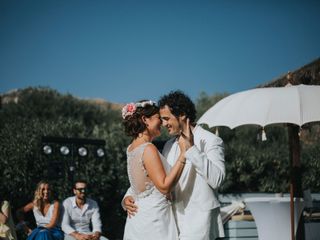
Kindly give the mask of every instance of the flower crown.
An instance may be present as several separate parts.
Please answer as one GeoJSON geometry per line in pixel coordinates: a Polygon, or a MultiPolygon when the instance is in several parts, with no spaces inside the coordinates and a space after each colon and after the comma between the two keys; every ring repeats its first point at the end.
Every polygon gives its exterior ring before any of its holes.
{"type": "Polygon", "coordinates": [[[129,103],[125,105],[122,109],[122,118],[124,119],[129,116],[133,115],[136,111],[138,107],[142,107],[143,108],[148,105],[155,106],[156,104],[156,103],[150,100],[148,100],[146,101],[134,103],[129,103]]]}

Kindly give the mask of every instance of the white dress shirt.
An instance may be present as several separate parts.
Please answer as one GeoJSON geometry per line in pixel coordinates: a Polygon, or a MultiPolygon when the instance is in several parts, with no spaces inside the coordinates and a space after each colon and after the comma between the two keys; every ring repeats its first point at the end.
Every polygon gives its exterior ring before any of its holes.
{"type": "MultiPolygon", "coordinates": [[[[186,163],[179,180],[173,190],[173,207],[179,232],[179,240],[211,240],[220,237],[224,237],[224,232],[220,212],[220,204],[217,197],[217,191],[224,179],[225,175],[224,153],[223,140],[199,126],[196,126],[193,130],[194,142],[194,146],[187,150],[185,155],[186,159],[186,163]]],[[[180,149],[176,138],[172,138],[165,145],[163,149],[163,153],[169,165],[173,166],[177,160],[180,153],[180,149]]]]}
{"type": "Polygon", "coordinates": [[[62,230],[67,234],[69,234],[76,231],[80,233],[84,233],[99,232],[101,233],[101,223],[99,209],[97,202],[91,199],[87,198],[85,203],[82,209],[77,206],[75,197],[68,197],[63,203],[64,211],[62,223],[62,230]],[[90,228],[90,221],[92,224],[92,231],[90,228]]]}

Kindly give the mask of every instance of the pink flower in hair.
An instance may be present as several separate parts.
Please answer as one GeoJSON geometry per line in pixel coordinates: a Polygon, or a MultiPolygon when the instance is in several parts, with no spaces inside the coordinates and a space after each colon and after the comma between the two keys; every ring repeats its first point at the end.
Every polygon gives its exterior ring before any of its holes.
{"type": "Polygon", "coordinates": [[[136,106],[135,103],[129,103],[125,105],[122,109],[122,116],[124,120],[127,116],[129,116],[133,115],[136,110],[136,106]]]}

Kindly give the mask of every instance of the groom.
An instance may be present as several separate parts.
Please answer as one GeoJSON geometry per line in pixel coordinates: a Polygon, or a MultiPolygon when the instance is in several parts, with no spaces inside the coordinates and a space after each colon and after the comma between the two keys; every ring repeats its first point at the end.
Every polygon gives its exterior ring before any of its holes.
{"type": "MultiPolygon", "coordinates": [[[[225,176],[224,151],[222,140],[210,132],[195,124],[196,112],[194,103],[182,91],[175,91],[161,97],[159,101],[160,113],[163,126],[167,128],[170,135],[175,136],[165,144],[162,152],[170,166],[172,167],[180,152],[177,139],[189,118],[191,125],[191,129],[194,136],[194,145],[186,153],[186,165],[180,178],[173,191],[173,209],[178,227],[180,240],[211,240],[224,236],[223,226],[220,214],[220,204],[217,198],[217,189],[221,184],[225,176]]],[[[137,211],[133,198],[127,195],[124,200],[125,207],[130,215],[137,211]]]]}

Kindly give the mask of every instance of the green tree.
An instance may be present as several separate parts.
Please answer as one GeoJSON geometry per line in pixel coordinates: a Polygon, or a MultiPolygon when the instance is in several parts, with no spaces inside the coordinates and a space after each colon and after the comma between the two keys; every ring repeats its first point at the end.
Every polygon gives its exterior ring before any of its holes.
{"type": "Polygon", "coordinates": [[[120,201],[128,186],[126,170],[126,158],[125,154],[129,139],[123,134],[120,118],[120,111],[107,104],[101,105],[88,101],[76,99],[70,95],[63,95],[53,90],[46,88],[28,88],[17,92],[14,100],[2,105],[0,112],[0,161],[1,165],[0,172],[0,179],[1,183],[0,191],[12,204],[14,209],[20,207],[32,199],[35,186],[38,181],[44,178],[51,180],[58,198],[62,200],[72,194],[70,178],[71,172],[69,168],[71,159],[58,153],[58,146],[53,145],[54,151],[52,155],[48,156],[42,153],[41,136],[54,136],[68,138],[75,138],[104,139],[107,143],[105,147],[106,153],[105,158],[98,158],[90,153],[94,151],[93,146],[89,146],[89,155],[85,158],[80,157],[76,152],[73,160],[77,163],[74,173],[75,177],[86,179],[91,187],[90,195],[97,200],[101,208],[102,217],[105,233],[113,239],[120,239],[122,236],[124,221],[126,215],[120,205],[120,201]]]}
{"type": "MultiPolygon", "coordinates": [[[[126,215],[120,204],[121,200],[129,185],[126,167],[126,148],[131,140],[124,133],[121,123],[121,116],[120,109],[109,103],[103,103],[78,99],[69,94],[63,95],[52,89],[41,88],[27,88],[5,96],[0,113],[0,189],[1,194],[11,201],[14,209],[20,207],[32,199],[35,186],[40,179],[50,178],[57,196],[61,200],[72,195],[70,177],[70,157],[63,157],[58,151],[59,145],[53,145],[54,151],[50,156],[42,153],[42,136],[54,136],[68,138],[78,138],[101,139],[106,141],[106,155],[102,158],[97,158],[93,153],[96,146],[87,146],[90,154],[84,158],[79,156],[75,151],[74,158],[77,167],[73,173],[77,178],[83,178],[89,182],[90,196],[98,201],[100,206],[104,232],[111,239],[122,239],[126,215]]],[[[261,128],[253,126],[244,126],[231,130],[226,127],[219,127],[219,133],[225,144],[226,178],[220,191],[224,193],[237,192],[287,192],[289,179],[289,160],[287,128],[283,125],[272,125],[265,128],[268,139],[264,142],[257,139],[257,134],[261,134],[261,128]]],[[[320,191],[320,185],[317,178],[319,174],[320,128],[315,124],[311,124],[302,129],[301,142],[301,159],[303,170],[303,188],[309,188],[314,192],[320,191]]],[[[217,94],[210,96],[202,92],[196,103],[199,118],[206,110],[228,94],[217,94]]],[[[157,142],[160,146],[169,136],[165,129],[157,142]]]]}
{"type": "Polygon", "coordinates": [[[196,106],[197,113],[197,117],[198,119],[211,107],[219,101],[229,95],[226,93],[217,93],[211,96],[208,96],[205,92],[201,92],[199,97],[197,99],[195,104],[196,106]]]}

